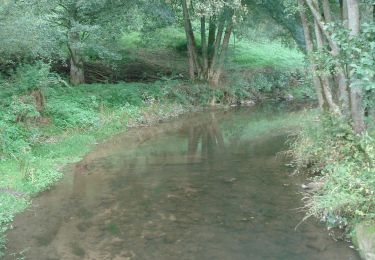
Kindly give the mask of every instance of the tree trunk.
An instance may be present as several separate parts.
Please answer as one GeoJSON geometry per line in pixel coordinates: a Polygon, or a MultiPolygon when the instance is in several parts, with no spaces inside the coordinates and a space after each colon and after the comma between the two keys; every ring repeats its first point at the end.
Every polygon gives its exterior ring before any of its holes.
{"type": "MultiPolygon", "coordinates": [[[[357,134],[361,134],[365,130],[364,118],[363,97],[363,92],[360,79],[356,79],[355,72],[354,68],[350,67],[350,87],[351,107],[351,111],[353,123],[353,129],[357,134]]],[[[350,32],[350,39],[358,36],[360,32],[360,17],[359,4],[357,0],[347,0],[348,12],[348,25],[350,32]]]]}
{"type": "MultiPolygon", "coordinates": [[[[336,103],[334,101],[332,96],[332,92],[331,92],[329,79],[327,75],[321,75],[320,77],[324,95],[328,105],[330,111],[336,114],[340,114],[340,110],[336,103]]],[[[324,45],[322,32],[316,20],[314,20],[314,25],[317,44],[317,46],[318,50],[322,50],[324,45]]],[[[319,9],[318,2],[314,1],[314,6],[318,11],[319,9]]]]}
{"type": "Polygon", "coordinates": [[[214,69],[214,73],[211,79],[210,80],[214,87],[219,85],[220,78],[222,74],[223,64],[224,66],[225,59],[229,45],[230,38],[233,30],[233,24],[232,17],[230,17],[225,32],[222,47],[219,55],[218,62],[217,64],[212,64],[217,67],[215,68],[214,69]]]}
{"type": "Polygon", "coordinates": [[[217,29],[217,33],[215,39],[215,41],[212,52],[212,58],[210,64],[208,75],[208,78],[213,78],[215,72],[215,68],[217,60],[219,54],[222,37],[224,30],[225,25],[225,21],[224,19],[220,19],[222,20],[220,21],[217,29]]]}
{"type": "Polygon", "coordinates": [[[209,26],[208,44],[208,49],[209,63],[208,65],[209,67],[213,56],[214,45],[215,41],[216,31],[217,28],[215,23],[215,19],[214,17],[210,17],[209,26]]]}
{"type": "Polygon", "coordinates": [[[339,0],[340,8],[340,12],[341,20],[342,20],[344,24],[343,24],[346,28],[347,26],[347,21],[348,17],[347,4],[346,0],[339,0]]]}
{"type": "MultiPolygon", "coordinates": [[[[331,49],[331,53],[333,57],[338,57],[340,53],[340,49],[338,45],[333,41],[329,32],[325,29],[325,25],[323,17],[321,16],[318,8],[318,4],[317,0],[305,0],[305,1],[309,8],[314,18],[315,23],[319,26],[320,32],[323,33],[327,40],[331,49]]],[[[342,105],[344,114],[346,114],[349,106],[349,95],[347,89],[346,77],[344,72],[344,68],[339,64],[335,65],[335,70],[338,78],[340,102],[342,105]]]]}
{"type": "Polygon", "coordinates": [[[326,23],[330,23],[332,22],[332,18],[330,9],[330,5],[329,0],[323,0],[323,8],[324,16],[326,23]]]}
{"type": "Polygon", "coordinates": [[[332,55],[335,57],[339,55],[340,51],[339,46],[332,40],[331,36],[327,30],[325,29],[325,25],[324,20],[319,11],[315,6],[316,6],[317,2],[318,1],[314,0],[314,4],[312,0],[305,0],[314,18],[314,20],[319,27],[321,31],[324,35],[328,41],[330,48],[331,46],[332,51],[332,55]]]}
{"type": "MultiPolygon", "coordinates": [[[[349,106],[349,95],[347,86],[345,73],[342,67],[336,65],[335,68],[335,77],[337,82],[338,88],[338,101],[341,107],[341,110],[345,116],[348,116],[349,106]]],[[[323,11],[326,24],[327,23],[331,23],[332,21],[331,11],[330,6],[329,0],[323,0],[323,11]]]]}
{"type": "Polygon", "coordinates": [[[183,17],[184,23],[184,27],[186,35],[187,43],[188,54],[189,66],[189,71],[190,79],[193,80],[195,79],[195,72],[200,73],[199,63],[198,63],[194,37],[194,33],[192,29],[190,17],[186,0],[182,0],[183,17]]]}
{"type": "Polygon", "coordinates": [[[321,83],[319,78],[316,74],[316,66],[311,58],[311,56],[313,52],[313,42],[312,42],[310,30],[307,17],[304,10],[304,2],[303,0],[299,0],[298,2],[301,21],[304,33],[305,40],[306,46],[306,52],[310,59],[310,69],[313,74],[313,83],[318,100],[318,102],[320,110],[323,110],[324,102],[321,83]]]}
{"type": "Polygon", "coordinates": [[[70,54],[70,83],[73,85],[77,85],[82,84],[85,82],[84,71],[84,67],[83,60],[81,54],[80,47],[79,49],[80,36],[78,32],[70,32],[69,35],[69,40],[68,47],[70,54]]]}
{"type": "Polygon", "coordinates": [[[202,17],[201,18],[201,45],[203,64],[203,70],[202,74],[203,77],[207,77],[208,71],[208,53],[207,48],[206,29],[206,20],[204,16],[202,17]]]}

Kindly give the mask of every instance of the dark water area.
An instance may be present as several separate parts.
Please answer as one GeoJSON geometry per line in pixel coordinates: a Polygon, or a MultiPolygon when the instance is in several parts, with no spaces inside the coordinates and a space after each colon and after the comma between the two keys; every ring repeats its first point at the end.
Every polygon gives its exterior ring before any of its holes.
{"type": "Polygon", "coordinates": [[[65,179],[51,190],[34,199],[32,207],[25,213],[17,217],[12,231],[8,232],[7,259],[153,259],[157,260],[220,259],[359,259],[358,254],[343,242],[335,242],[321,223],[311,218],[297,227],[305,214],[298,209],[302,206],[301,179],[290,176],[291,169],[284,165],[289,161],[279,153],[287,148],[285,143],[288,132],[281,127],[285,113],[278,114],[271,110],[239,109],[239,110],[207,112],[189,115],[158,126],[131,130],[99,145],[79,163],[67,167],[65,179]]]}

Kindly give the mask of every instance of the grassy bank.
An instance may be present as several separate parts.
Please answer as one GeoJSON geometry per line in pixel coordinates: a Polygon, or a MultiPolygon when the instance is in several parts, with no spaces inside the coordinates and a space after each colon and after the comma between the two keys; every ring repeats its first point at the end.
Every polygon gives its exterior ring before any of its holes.
{"type": "MultiPolygon", "coordinates": [[[[1,244],[0,253],[3,249],[5,240],[4,232],[9,228],[15,214],[24,210],[31,202],[31,198],[40,192],[49,188],[62,177],[61,169],[66,164],[76,162],[91,149],[93,144],[108,137],[132,127],[147,125],[159,122],[191,110],[193,106],[170,90],[169,85],[160,81],[153,84],[130,83],[83,85],[75,88],[63,86],[47,87],[42,90],[45,100],[45,107],[43,112],[34,111],[32,106],[26,102],[24,97],[8,97],[8,106],[16,106],[20,110],[12,110],[4,103],[0,123],[1,140],[0,185],[0,210],[1,244]],[[17,117],[14,113],[23,114],[25,118],[17,122],[17,117]]],[[[174,86],[181,82],[173,82],[174,86]]]]}
{"type": "Polygon", "coordinates": [[[304,123],[302,128],[292,146],[292,151],[298,171],[309,175],[311,183],[307,188],[306,204],[307,216],[314,216],[326,222],[329,228],[344,228],[348,237],[353,237],[355,233],[355,228],[358,223],[375,223],[375,156],[374,152],[375,146],[374,132],[366,132],[363,136],[358,136],[353,133],[351,126],[329,116],[316,116],[315,119],[304,123]]]}

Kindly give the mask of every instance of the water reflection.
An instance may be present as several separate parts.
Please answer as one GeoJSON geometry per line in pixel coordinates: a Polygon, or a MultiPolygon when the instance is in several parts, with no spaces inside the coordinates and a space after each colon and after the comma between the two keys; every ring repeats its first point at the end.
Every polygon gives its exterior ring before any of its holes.
{"type": "Polygon", "coordinates": [[[319,224],[312,221],[304,223],[296,232],[295,227],[303,216],[294,210],[301,205],[297,187],[288,176],[283,159],[274,155],[284,148],[285,136],[280,134],[255,139],[243,138],[258,122],[249,120],[250,111],[210,112],[188,117],[157,127],[134,130],[127,134],[118,136],[100,146],[77,164],[67,169],[68,174],[60,185],[35,200],[33,208],[16,219],[16,229],[9,233],[8,254],[7,259],[24,256],[28,259],[322,259],[358,259],[356,254],[343,243],[334,243],[319,224]]]}

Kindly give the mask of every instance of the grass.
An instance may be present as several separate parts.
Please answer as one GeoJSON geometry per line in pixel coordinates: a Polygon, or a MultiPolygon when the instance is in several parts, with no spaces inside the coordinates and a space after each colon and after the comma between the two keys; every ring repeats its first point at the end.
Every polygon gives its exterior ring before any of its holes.
{"type": "Polygon", "coordinates": [[[303,128],[292,145],[292,150],[297,168],[301,172],[309,173],[312,182],[321,183],[319,187],[307,196],[306,205],[308,216],[314,216],[319,218],[325,220],[329,227],[334,227],[345,228],[350,237],[353,234],[356,224],[363,222],[375,222],[375,169],[374,165],[375,161],[375,156],[373,152],[375,148],[375,135],[366,132],[363,136],[356,136],[353,132],[350,125],[328,116],[322,116],[303,124],[303,128]]]}
{"type": "Polygon", "coordinates": [[[253,42],[246,40],[242,40],[235,44],[235,46],[232,42],[231,47],[230,60],[238,66],[242,68],[254,69],[265,68],[270,68],[282,70],[288,70],[300,68],[304,68],[304,54],[295,49],[291,49],[278,42],[253,42]]]}

